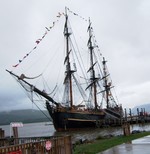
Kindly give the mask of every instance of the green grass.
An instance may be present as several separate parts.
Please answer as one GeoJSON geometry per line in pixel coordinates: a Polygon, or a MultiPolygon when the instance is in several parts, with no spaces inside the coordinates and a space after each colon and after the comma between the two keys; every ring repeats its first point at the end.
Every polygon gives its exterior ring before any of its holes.
{"type": "Polygon", "coordinates": [[[109,139],[103,139],[97,140],[92,143],[90,143],[78,145],[75,148],[73,154],[95,154],[102,151],[106,150],[117,145],[129,142],[135,139],[140,138],[145,136],[150,135],[150,132],[141,132],[143,133],[132,134],[128,136],[123,136],[113,137],[109,139]]]}

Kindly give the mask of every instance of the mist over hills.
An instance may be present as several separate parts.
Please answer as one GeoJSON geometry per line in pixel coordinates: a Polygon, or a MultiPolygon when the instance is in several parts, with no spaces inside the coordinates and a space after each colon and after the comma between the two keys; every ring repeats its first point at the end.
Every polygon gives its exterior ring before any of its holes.
{"type": "Polygon", "coordinates": [[[150,114],[150,103],[146,103],[148,104],[144,104],[142,105],[136,106],[133,108],[132,109],[132,113],[137,114],[137,107],[139,110],[140,113],[141,111],[141,110],[145,109],[145,113],[146,112],[150,114]]]}
{"type": "MultiPolygon", "coordinates": [[[[38,110],[28,109],[23,109],[21,110],[4,111],[0,111],[0,125],[4,125],[9,124],[12,122],[21,122],[26,123],[43,122],[47,122],[51,120],[51,117],[49,115],[47,110],[42,110],[42,112],[38,110]]],[[[150,103],[146,103],[148,104],[142,104],[144,105],[134,106],[136,107],[132,108],[132,112],[133,114],[137,114],[137,108],[139,109],[139,113],[142,109],[145,109],[145,113],[146,112],[150,114],[150,103]]],[[[127,112],[129,112],[128,110],[127,112]]]]}
{"type": "Polygon", "coordinates": [[[50,117],[47,110],[42,110],[42,112],[38,110],[28,109],[24,109],[26,110],[19,110],[5,111],[1,111],[0,114],[0,125],[4,125],[9,124],[12,122],[21,122],[26,123],[41,122],[45,122],[50,121],[51,118],[50,117]]]}

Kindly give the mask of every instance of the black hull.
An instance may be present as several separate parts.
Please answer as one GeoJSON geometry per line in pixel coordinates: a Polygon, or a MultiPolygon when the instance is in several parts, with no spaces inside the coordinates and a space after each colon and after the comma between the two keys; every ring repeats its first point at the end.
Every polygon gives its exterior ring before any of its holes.
{"type": "Polygon", "coordinates": [[[120,118],[118,121],[116,118],[114,122],[114,118],[110,117],[108,119],[108,115],[107,115],[104,110],[94,111],[96,112],[86,111],[76,111],[70,110],[56,109],[52,108],[49,104],[49,106],[47,106],[48,111],[53,121],[54,126],[57,131],[63,131],[76,130],[88,128],[99,128],[108,125],[112,125],[115,123],[116,125],[120,124],[120,118]]]}
{"type": "Polygon", "coordinates": [[[78,112],[80,113],[66,112],[55,112],[51,113],[51,111],[49,112],[53,120],[53,122],[54,126],[57,131],[69,130],[73,130],[85,128],[100,127],[100,121],[102,124],[105,115],[91,114],[86,113],[82,113],[78,112]],[[97,126],[98,124],[99,122],[99,126],[97,126]]]}

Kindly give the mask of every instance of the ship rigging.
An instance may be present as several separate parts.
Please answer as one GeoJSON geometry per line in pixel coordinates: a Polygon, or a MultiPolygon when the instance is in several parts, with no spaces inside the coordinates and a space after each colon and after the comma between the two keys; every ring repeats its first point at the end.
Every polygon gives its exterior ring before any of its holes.
{"type": "MultiPolygon", "coordinates": [[[[79,15],[69,10],[71,9],[66,8],[64,13],[59,13],[59,19],[62,15],[65,19],[64,28],[63,32],[65,40],[65,55],[61,65],[64,64],[65,68],[64,73],[63,86],[64,84],[64,92],[61,91],[58,95],[63,94],[61,101],[56,100],[55,96],[52,92],[50,95],[47,91],[43,90],[28,82],[27,80],[32,78],[27,77],[24,74],[18,75],[11,71],[7,70],[10,74],[14,76],[15,78],[22,86],[26,91],[39,96],[43,98],[46,103],[46,107],[53,122],[54,126],[57,131],[85,128],[102,127],[106,125],[121,125],[122,118],[123,114],[122,107],[117,104],[112,94],[112,90],[114,87],[110,78],[106,63],[107,62],[100,52],[99,48],[96,42],[92,26],[90,19],[88,21],[87,32],[88,36],[87,47],[88,50],[86,50],[89,56],[89,64],[85,71],[83,62],[86,62],[84,55],[82,58],[81,54],[77,53],[78,48],[79,47],[75,48],[72,40],[72,35],[73,31],[70,24],[68,14],[73,13],[73,15],[77,16],[79,15]],[[75,61],[75,57],[76,55],[78,64],[75,61]],[[78,88],[78,91],[75,95],[74,93],[78,88]],[[77,88],[75,90],[75,84],[77,88]]],[[[42,38],[37,40],[37,46],[47,34],[46,32],[42,38]]],[[[55,66],[51,72],[51,76],[53,75],[52,71],[56,71],[55,66]]],[[[48,33],[51,29],[46,27],[48,33]]],[[[31,96],[31,100],[34,101],[34,100],[31,96]]],[[[53,28],[55,24],[53,21],[53,28]]],[[[37,79],[35,77],[31,79],[37,79]]],[[[36,77],[43,76],[40,75],[36,77]]],[[[13,65],[16,67],[17,65],[13,65]]]]}

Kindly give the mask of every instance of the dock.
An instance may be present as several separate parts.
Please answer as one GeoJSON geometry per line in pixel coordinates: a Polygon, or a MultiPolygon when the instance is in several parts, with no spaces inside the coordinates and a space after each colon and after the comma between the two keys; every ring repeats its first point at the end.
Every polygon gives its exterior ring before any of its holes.
{"type": "Polygon", "coordinates": [[[145,111],[145,108],[140,108],[142,109],[137,108],[137,113],[134,115],[131,109],[129,107],[129,111],[128,114],[126,108],[124,111],[124,117],[123,121],[127,122],[131,124],[138,124],[142,123],[142,124],[146,123],[150,123],[150,114],[145,111]]]}

